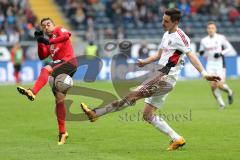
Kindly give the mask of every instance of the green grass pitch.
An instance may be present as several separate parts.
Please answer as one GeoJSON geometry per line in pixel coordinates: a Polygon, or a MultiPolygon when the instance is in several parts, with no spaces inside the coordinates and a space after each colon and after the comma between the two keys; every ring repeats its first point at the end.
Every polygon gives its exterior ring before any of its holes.
{"type": "MultiPolygon", "coordinates": [[[[174,89],[167,98],[166,102],[161,110],[161,114],[168,116],[169,124],[179,133],[185,137],[186,141],[186,145],[180,150],[170,152],[165,150],[168,146],[170,139],[147,123],[142,121],[138,114],[143,109],[143,100],[139,101],[135,107],[128,108],[120,112],[116,112],[110,115],[98,119],[94,124],[87,121],[67,122],[67,128],[70,136],[66,144],[62,146],[57,146],[57,124],[54,109],[54,99],[49,86],[45,87],[38,95],[36,101],[32,102],[17,93],[15,85],[0,85],[0,160],[7,160],[64,160],[68,159],[75,160],[164,160],[228,160],[239,159],[240,155],[240,86],[239,80],[228,80],[229,85],[235,90],[235,103],[231,106],[227,106],[225,110],[220,111],[217,104],[210,91],[209,85],[206,81],[194,80],[189,81],[179,81],[174,89]]],[[[69,96],[74,102],[71,108],[71,112],[76,113],[80,113],[79,102],[81,101],[92,105],[96,105],[101,102],[92,98],[77,96],[69,96]]],[[[111,83],[103,82],[98,82],[89,84],[85,83],[76,82],[75,85],[86,86],[113,92],[111,83]]],[[[223,94],[225,100],[226,102],[226,94],[223,94]]]]}

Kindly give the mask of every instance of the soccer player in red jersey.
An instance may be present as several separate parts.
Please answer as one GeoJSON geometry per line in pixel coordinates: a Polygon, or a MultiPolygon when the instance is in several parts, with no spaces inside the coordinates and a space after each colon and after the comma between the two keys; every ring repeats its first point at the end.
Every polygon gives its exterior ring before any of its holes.
{"type": "MultiPolygon", "coordinates": [[[[38,93],[41,89],[41,88],[45,86],[48,81],[49,76],[53,76],[55,79],[57,75],[64,73],[69,75],[72,77],[76,71],[77,67],[77,61],[76,61],[70,39],[71,33],[64,28],[59,26],[55,26],[53,20],[49,18],[43,18],[40,23],[41,27],[43,31],[38,31],[40,30],[35,31],[34,35],[37,40],[38,44],[38,55],[40,60],[44,60],[46,58],[50,56],[53,61],[41,69],[41,72],[34,85],[31,89],[26,89],[20,86],[17,87],[17,90],[23,95],[27,96],[29,100],[33,101],[38,93]],[[44,32],[48,37],[48,39],[44,37],[44,32]]],[[[66,113],[64,105],[64,100],[66,93],[63,93],[57,90],[54,84],[52,90],[55,96],[56,110],[59,132],[59,139],[58,144],[60,145],[64,144],[68,136],[65,127],[65,121],[66,113]]]]}

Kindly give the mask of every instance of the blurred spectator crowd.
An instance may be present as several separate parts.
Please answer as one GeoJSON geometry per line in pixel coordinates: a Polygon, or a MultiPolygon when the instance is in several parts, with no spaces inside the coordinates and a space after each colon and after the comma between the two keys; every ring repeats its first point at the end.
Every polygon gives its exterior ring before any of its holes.
{"type": "MultiPolygon", "coordinates": [[[[98,39],[116,39],[121,40],[126,38],[133,39],[138,39],[142,41],[140,45],[136,47],[138,51],[138,57],[146,58],[154,47],[149,47],[148,43],[142,40],[146,38],[156,39],[159,40],[163,33],[161,21],[165,10],[174,7],[179,8],[184,16],[183,17],[180,26],[191,38],[196,37],[200,38],[206,35],[206,23],[211,20],[217,24],[218,32],[224,34],[228,37],[240,35],[240,0],[53,0],[58,4],[73,30],[77,31],[78,35],[88,42],[84,50],[85,54],[90,56],[97,55],[100,53],[105,56],[111,56],[112,52],[106,54],[102,52],[100,45],[95,41],[98,39]]],[[[0,60],[10,60],[10,50],[16,52],[16,48],[21,50],[23,59],[29,59],[34,60],[38,59],[36,43],[29,45],[18,44],[19,41],[30,41],[34,39],[33,34],[38,25],[38,21],[29,4],[28,0],[0,0],[0,60]]]]}
{"type": "MultiPolygon", "coordinates": [[[[79,31],[79,35],[88,41],[93,41],[97,39],[103,39],[144,38],[148,37],[157,38],[163,34],[161,23],[162,16],[167,7],[168,8],[177,7],[182,11],[183,19],[180,27],[182,27],[188,35],[192,37],[204,34],[207,21],[212,20],[216,22],[219,29],[218,31],[229,36],[234,36],[240,33],[240,0],[171,0],[173,1],[165,0],[55,0],[62,10],[73,29],[79,31]]],[[[20,40],[33,40],[33,33],[37,24],[37,18],[32,11],[27,0],[0,0],[0,44],[15,43],[20,40]]]]}
{"type": "Polygon", "coordinates": [[[37,19],[35,15],[33,13],[29,5],[27,0],[0,0],[0,44],[4,45],[5,44],[13,44],[17,42],[19,42],[19,40],[32,40],[33,38],[34,26],[36,26],[37,19]]]}
{"type": "MultiPolygon", "coordinates": [[[[86,40],[92,40],[98,38],[137,38],[147,36],[152,37],[161,35],[163,31],[161,29],[161,19],[165,9],[175,7],[179,8],[184,16],[181,27],[191,36],[195,36],[195,34],[202,35],[202,32],[205,32],[205,28],[207,21],[212,20],[216,21],[218,27],[222,27],[219,32],[236,35],[235,29],[240,27],[240,0],[171,0],[173,1],[165,0],[55,0],[62,8],[62,9],[69,21],[73,29],[85,31],[84,36],[86,40]]],[[[236,31],[240,33],[240,29],[236,31]]]]}

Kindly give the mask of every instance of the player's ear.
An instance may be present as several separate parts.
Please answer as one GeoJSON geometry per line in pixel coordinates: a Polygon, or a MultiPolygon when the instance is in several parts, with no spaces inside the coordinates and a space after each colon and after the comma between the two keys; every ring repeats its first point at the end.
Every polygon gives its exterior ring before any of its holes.
{"type": "Polygon", "coordinates": [[[177,20],[173,23],[176,25],[180,24],[179,23],[179,21],[177,20]]]}
{"type": "Polygon", "coordinates": [[[174,25],[178,25],[178,21],[174,21],[173,23],[174,25]]]}

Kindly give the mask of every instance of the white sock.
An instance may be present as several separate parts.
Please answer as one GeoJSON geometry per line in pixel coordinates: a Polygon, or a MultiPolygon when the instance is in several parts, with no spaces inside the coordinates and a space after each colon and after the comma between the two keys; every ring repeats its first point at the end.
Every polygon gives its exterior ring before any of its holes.
{"type": "Polygon", "coordinates": [[[123,101],[125,103],[122,103],[122,105],[117,107],[112,104],[114,103],[109,104],[102,108],[97,108],[94,110],[98,118],[99,117],[103,115],[108,114],[108,113],[121,110],[129,106],[129,105],[128,103],[123,101]]]}
{"type": "Polygon", "coordinates": [[[215,89],[214,91],[213,89],[213,95],[214,93],[216,100],[217,98],[217,102],[218,102],[220,106],[225,106],[225,104],[223,100],[219,89],[215,89]]]}
{"type": "Polygon", "coordinates": [[[229,95],[232,95],[232,91],[227,84],[223,84],[224,91],[225,89],[227,91],[229,95]]]}
{"type": "Polygon", "coordinates": [[[154,116],[154,117],[151,123],[153,125],[158,129],[164,133],[172,138],[172,140],[177,140],[181,138],[181,136],[176,133],[162,118],[158,116],[154,116]]]}
{"type": "Polygon", "coordinates": [[[98,117],[99,117],[108,113],[112,112],[114,109],[114,108],[111,104],[109,105],[108,105],[102,108],[97,108],[94,110],[97,116],[98,117]]]}

